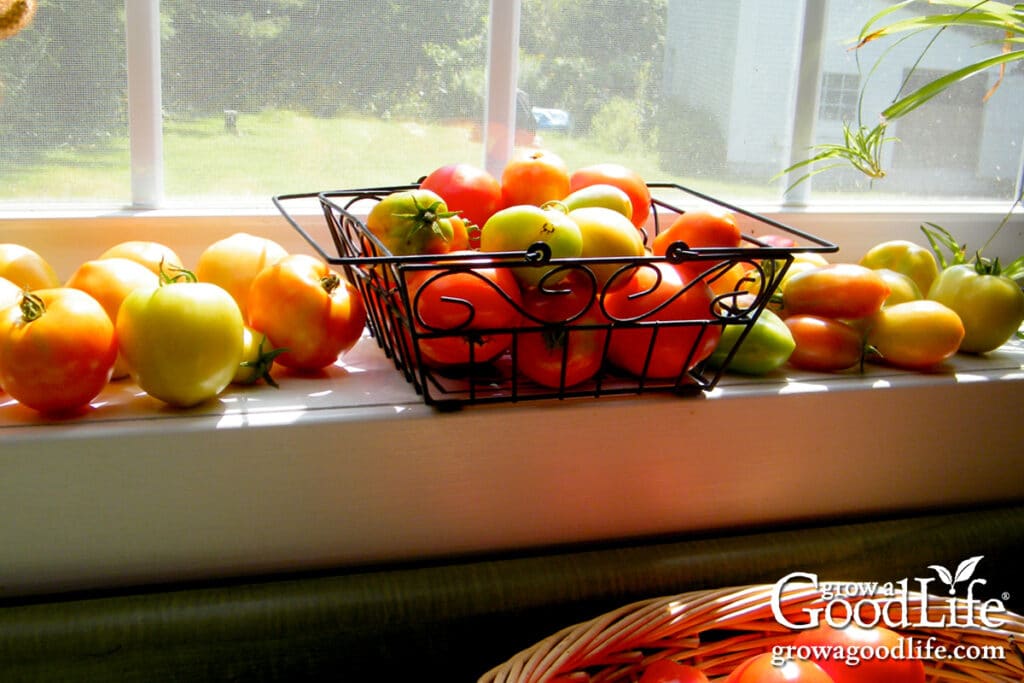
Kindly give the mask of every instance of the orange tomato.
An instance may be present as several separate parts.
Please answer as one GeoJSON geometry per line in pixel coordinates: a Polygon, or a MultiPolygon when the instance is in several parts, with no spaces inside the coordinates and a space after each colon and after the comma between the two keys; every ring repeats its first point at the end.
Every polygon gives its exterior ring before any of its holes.
{"type": "MultiPolygon", "coordinates": [[[[67,281],[66,286],[84,291],[98,301],[107,313],[112,323],[116,323],[118,311],[125,297],[137,287],[155,287],[159,285],[159,277],[146,267],[135,261],[118,257],[88,261],[81,264],[67,281]]],[[[117,379],[129,375],[129,369],[125,361],[119,354],[113,370],[112,378],[117,379]]]]}
{"type": "Polygon", "coordinates": [[[527,204],[540,206],[549,201],[562,199],[570,193],[570,178],[567,166],[563,159],[551,151],[538,149],[518,150],[505,166],[501,176],[502,202],[505,207],[527,204]]]}
{"type": "Polygon", "coordinates": [[[180,268],[184,265],[176,252],[170,247],[158,242],[141,240],[130,240],[116,244],[100,255],[100,259],[117,257],[133,260],[145,266],[157,275],[161,273],[161,263],[165,268],[172,267],[180,268]]]}
{"type": "Polygon", "coordinates": [[[10,243],[2,243],[0,247],[0,277],[7,279],[19,287],[32,290],[57,287],[60,283],[57,274],[48,262],[36,252],[22,245],[10,243]]]}
{"type": "Polygon", "coordinates": [[[669,245],[674,242],[679,241],[686,243],[691,248],[720,247],[739,247],[742,243],[741,231],[732,212],[725,210],[708,209],[685,212],[676,217],[668,227],[655,236],[652,246],[655,255],[664,255],[669,245]]]}
{"type": "Polygon", "coordinates": [[[818,372],[836,372],[848,369],[859,363],[862,357],[864,344],[862,334],[854,328],[840,321],[818,316],[801,314],[788,316],[784,320],[793,337],[795,346],[788,360],[791,367],[818,372]]]}
{"type": "Polygon", "coordinates": [[[216,284],[228,291],[238,304],[244,320],[248,320],[248,309],[249,289],[254,278],[266,267],[272,265],[287,255],[285,248],[271,239],[240,232],[211,243],[201,254],[197,263],[195,274],[198,281],[216,284]]]}
{"type": "Polygon", "coordinates": [[[83,407],[99,394],[110,379],[118,348],[113,324],[101,305],[87,293],[72,288],[58,287],[27,292],[19,300],[0,311],[0,385],[17,401],[39,412],[50,414],[68,413],[83,407]]]}

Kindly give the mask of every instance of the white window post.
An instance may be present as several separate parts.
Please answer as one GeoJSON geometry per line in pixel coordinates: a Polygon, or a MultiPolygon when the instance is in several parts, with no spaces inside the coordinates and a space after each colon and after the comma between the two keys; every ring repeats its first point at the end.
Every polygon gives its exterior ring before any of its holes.
{"type": "Polygon", "coordinates": [[[128,104],[132,208],[156,208],[162,204],[164,195],[162,134],[162,110],[160,54],[160,17],[159,0],[125,0],[125,17],[127,50],[128,104]]]}

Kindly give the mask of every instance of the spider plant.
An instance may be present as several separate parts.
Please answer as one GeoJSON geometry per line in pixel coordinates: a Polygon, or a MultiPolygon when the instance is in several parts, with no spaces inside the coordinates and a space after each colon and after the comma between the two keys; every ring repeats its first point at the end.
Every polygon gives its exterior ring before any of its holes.
{"type": "MultiPolygon", "coordinates": [[[[923,31],[935,32],[909,71],[891,104],[882,111],[878,123],[870,128],[859,122],[856,130],[844,121],[844,138],[841,143],[814,145],[815,154],[784,169],[779,176],[827,160],[837,160],[834,164],[812,170],[797,179],[787,191],[816,174],[834,167],[849,165],[874,180],[886,176],[880,160],[884,144],[897,140],[884,134],[888,123],[909,113],[960,81],[992,68],[999,68],[999,77],[984,97],[987,101],[1000,85],[1007,65],[1024,58],[1024,3],[1010,4],[996,0],[904,0],[888,7],[871,17],[862,27],[855,49],[879,39],[904,34],[896,44],[923,31]],[[941,76],[908,93],[902,93],[917,65],[943,31],[956,26],[980,28],[998,33],[997,42],[1002,45],[1000,53],[941,76]],[[909,6],[922,4],[947,7],[950,11],[934,14],[926,14],[884,23],[894,13],[909,6]]],[[[871,74],[877,69],[894,44],[882,54],[872,67],[871,74]]],[[[863,101],[865,82],[859,97],[863,101]]]]}

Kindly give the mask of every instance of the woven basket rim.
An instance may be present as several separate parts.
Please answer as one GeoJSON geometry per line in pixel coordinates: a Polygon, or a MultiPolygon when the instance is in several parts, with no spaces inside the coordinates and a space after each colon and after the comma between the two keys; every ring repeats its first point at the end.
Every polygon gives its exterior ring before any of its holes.
{"type": "MultiPolygon", "coordinates": [[[[643,667],[660,658],[669,657],[699,667],[713,679],[723,675],[747,656],[789,643],[797,633],[775,619],[770,602],[773,591],[779,590],[779,608],[788,621],[797,618],[805,607],[825,605],[820,590],[806,584],[778,587],[774,584],[753,584],[692,591],[635,601],[576,624],[565,626],[480,676],[479,683],[537,683],[578,672],[565,680],[594,681],[635,681],[643,667]]],[[[931,638],[944,645],[1001,646],[1006,657],[996,661],[976,659],[924,661],[928,683],[963,681],[1024,681],[1024,617],[1007,610],[998,612],[1003,625],[997,629],[978,626],[982,601],[911,591],[897,591],[891,598],[906,608],[907,627],[890,626],[894,631],[919,638],[931,638]],[[949,624],[952,616],[953,625],[933,626],[923,624],[949,624]]],[[[843,597],[852,605],[868,597],[843,597]]]]}

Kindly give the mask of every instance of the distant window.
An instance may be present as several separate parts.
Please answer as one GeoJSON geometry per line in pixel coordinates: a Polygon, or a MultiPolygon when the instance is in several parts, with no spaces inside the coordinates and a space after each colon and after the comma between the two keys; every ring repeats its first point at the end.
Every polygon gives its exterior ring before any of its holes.
{"type": "Polygon", "coordinates": [[[850,73],[824,73],[820,101],[820,117],[825,120],[846,121],[856,121],[858,112],[857,106],[861,83],[860,74],[850,73]]]}

